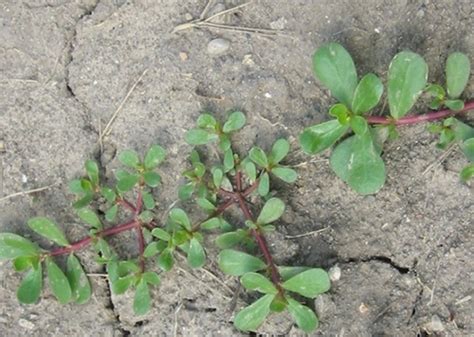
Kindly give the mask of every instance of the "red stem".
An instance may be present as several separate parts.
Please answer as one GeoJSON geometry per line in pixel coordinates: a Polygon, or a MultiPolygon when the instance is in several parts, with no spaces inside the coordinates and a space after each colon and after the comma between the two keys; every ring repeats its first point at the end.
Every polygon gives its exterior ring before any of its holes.
{"type": "MultiPolygon", "coordinates": [[[[71,252],[80,250],[88,246],[92,242],[94,238],[92,235],[83,239],[73,243],[69,246],[65,247],[60,247],[52,251],[47,255],[52,256],[56,256],[71,253],[71,252]]],[[[122,232],[127,231],[139,226],[139,222],[135,219],[126,223],[105,229],[96,233],[95,237],[105,237],[117,234],[122,232]]]]}
{"type": "Polygon", "coordinates": [[[136,208],[130,202],[125,199],[119,199],[118,198],[117,203],[128,209],[134,213],[136,212],[136,208]]]}
{"type": "Polygon", "coordinates": [[[420,115],[408,115],[399,119],[395,119],[391,117],[379,116],[369,116],[366,118],[368,123],[372,124],[387,125],[393,124],[394,125],[405,125],[416,124],[416,123],[432,121],[448,117],[454,115],[464,113],[470,110],[474,109],[474,101],[469,102],[465,103],[464,108],[458,112],[447,109],[420,115]]]}
{"type": "MultiPolygon", "coordinates": [[[[142,227],[137,225],[136,229],[138,241],[139,257],[139,259],[140,269],[142,273],[145,271],[145,260],[144,255],[145,245],[145,241],[142,227]]],[[[138,217],[138,216],[142,210],[143,204],[142,192],[139,188],[135,210],[135,216],[138,217]]]]}

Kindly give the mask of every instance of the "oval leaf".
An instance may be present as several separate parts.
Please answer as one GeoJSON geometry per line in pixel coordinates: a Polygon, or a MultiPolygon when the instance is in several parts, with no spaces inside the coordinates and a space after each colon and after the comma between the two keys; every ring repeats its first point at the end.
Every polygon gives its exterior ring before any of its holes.
{"type": "Polygon", "coordinates": [[[85,222],[95,228],[98,229],[102,228],[102,226],[101,222],[95,212],[88,208],[82,208],[78,210],[77,209],[77,213],[80,218],[85,222]]]}
{"type": "Polygon", "coordinates": [[[242,112],[238,111],[236,111],[231,114],[228,119],[225,123],[223,127],[223,133],[227,133],[238,130],[244,126],[246,121],[246,117],[245,116],[242,112]]]}
{"type": "Polygon", "coordinates": [[[319,48],[313,56],[313,69],[316,76],[326,87],[330,89],[331,93],[335,97],[341,102],[350,107],[357,84],[357,75],[354,63],[349,53],[340,44],[334,43],[328,43],[319,48]]]}
{"type": "Polygon", "coordinates": [[[38,254],[39,250],[37,245],[22,237],[16,234],[10,233],[0,233],[0,259],[14,259],[18,257],[25,256],[33,256],[38,254]]]}
{"type": "Polygon", "coordinates": [[[264,269],[266,265],[263,261],[253,256],[246,253],[234,250],[227,249],[220,252],[218,262],[219,266],[224,273],[234,276],[240,276],[248,272],[252,272],[264,269]]]}
{"type": "Polygon", "coordinates": [[[17,291],[17,298],[21,303],[30,304],[36,303],[38,301],[42,288],[42,267],[40,262],[35,270],[35,268],[30,269],[23,279],[17,291]]]}
{"type": "Polygon", "coordinates": [[[283,139],[279,139],[273,144],[271,152],[270,160],[273,164],[277,164],[278,163],[285,158],[288,153],[290,148],[290,144],[287,140],[282,138],[283,139]]]}
{"type": "Polygon", "coordinates": [[[76,303],[81,304],[86,303],[89,299],[91,295],[91,286],[89,280],[76,256],[74,254],[70,254],[67,260],[67,265],[66,274],[71,288],[72,296],[76,303]]]}
{"type": "Polygon", "coordinates": [[[456,52],[449,55],[446,64],[446,74],[447,90],[449,98],[455,98],[459,97],[462,93],[469,79],[470,73],[470,62],[468,57],[464,53],[456,52]]]}
{"type": "Polygon", "coordinates": [[[277,290],[271,281],[262,275],[258,273],[251,272],[243,275],[240,281],[245,288],[249,290],[254,290],[258,291],[262,293],[271,294],[277,294],[277,290]]]}
{"type": "Polygon", "coordinates": [[[151,307],[151,300],[149,292],[149,288],[147,283],[145,279],[141,279],[137,286],[134,298],[133,309],[134,307],[134,313],[137,315],[143,315],[147,313],[150,309],[151,307]]]}
{"type": "Polygon", "coordinates": [[[283,213],[285,209],[285,205],[281,199],[275,198],[271,198],[266,202],[259,215],[257,219],[257,223],[262,225],[263,224],[267,224],[275,221],[280,218],[283,213]]]}
{"type": "Polygon", "coordinates": [[[287,298],[288,304],[287,308],[297,324],[299,328],[308,333],[312,332],[312,331],[318,327],[318,320],[314,312],[309,308],[303,305],[291,298],[287,298]]]}
{"type": "Polygon", "coordinates": [[[71,299],[72,294],[71,289],[69,282],[67,278],[60,268],[50,259],[46,259],[47,273],[50,287],[52,292],[60,303],[64,304],[68,303],[71,299]]]}
{"type": "Polygon", "coordinates": [[[318,295],[327,291],[330,289],[330,280],[327,272],[322,269],[314,268],[309,270],[302,272],[284,282],[282,285],[282,287],[290,291],[295,292],[303,296],[310,298],[314,298],[318,295]]]}
{"type": "Polygon", "coordinates": [[[362,78],[355,90],[354,96],[352,104],[352,109],[354,113],[359,114],[367,112],[373,108],[378,104],[383,92],[383,85],[381,81],[375,74],[369,73],[362,78]]]}
{"type": "Polygon", "coordinates": [[[138,155],[135,151],[131,150],[124,150],[119,154],[118,158],[120,162],[124,165],[132,168],[136,168],[139,166],[140,162],[138,155]]]}
{"type": "Polygon", "coordinates": [[[36,217],[28,220],[29,227],[37,233],[62,246],[68,246],[69,244],[63,233],[55,223],[46,218],[42,217],[36,217]]]}
{"type": "Polygon", "coordinates": [[[412,107],[425,87],[428,74],[428,66],[422,57],[417,54],[412,52],[405,51],[397,54],[393,59],[389,67],[388,80],[388,99],[391,116],[397,119],[403,117],[412,107]]]}
{"type": "Polygon", "coordinates": [[[270,305],[273,301],[274,295],[270,294],[267,294],[249,306],[243,309],[236,315],[234,320],[234,324],[239,330],[246,331],[252,331],[258,328],[263,322],[269,313],[270,311],[270,305]]]}
{"type": "Polygon", "coordinates": [[[268,167],[268,159],[265,153],[261,148],[257,147],[253,147],[250,151],[249,154],[249,158],[255,163],[259,166],[264,168],[268,167]]]}
{"type": "Polygon", "coordinates": [[[187,229],[187,230],[191,230],[191,224],[189,219],[185,211],[179,208],[173,208],[170,212],[169,216],[171,220],[187,229]]]}
{"type": "Polygon", "coordinates": [[[187,258],[188,264],[193,268],[199,268],[203,266],[205,262],[205,252],[202,246],[199,241],[195,238],[192,238],[190,241],[187,258]]]}
{"type": "Polygon", "coordinates": [[[288,183],[292,183],[296,181],[298,176],[295,170],[285,167],[276,167],[272,169],[271,173],[280,179],[288,183]]]}
{"type": "Polygon", "coordinates": [[[343,125],[337,120],[333,120],[319,124],[306,128],[300,136],[299,141],[302,148],[306,153],[311,154],[315,154],[321,152],[325,150],[331,146],[341,137],[342,137],[349,127],[348,125],[343,125]]]}
{"type": "Polygon", "coordinates": [[[151,146],[146,155],[144,160],[144,164],[145,168],[149,170],[155,168],[164,160],[166,156],[166,152],[161,146],[157,145],[152,145],[154,146],[151,146]]]}
{"type": "Polygon", "coordinates": [[[260,196],[265,196],[269,193],[270,185],[270,181],[269,176],[267,172],[264,172],[259,179],[258,188],[258,192],[260,196]]]}
{"type": "Polygon", "coordinates": [[[188,144],[193,145],[203,145],[216,140],[218,139],[218,136],[215,134],[202,129],[192,129],[188,131],[187,131],[185,135],[185,139],[188,144]]]}

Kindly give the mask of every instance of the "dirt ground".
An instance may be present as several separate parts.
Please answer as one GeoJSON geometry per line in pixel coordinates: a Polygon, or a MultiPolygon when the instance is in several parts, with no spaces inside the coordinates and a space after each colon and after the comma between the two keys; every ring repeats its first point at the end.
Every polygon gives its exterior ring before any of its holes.
{"type": "MultiPolygon", "coordinates": [[[[274,250],[280,263],[341,268],[341,277],[328,292],[314,302],[322,324],[311,336],[474,336],[474,279],[473,188],[460,183],[457,174],[466,161],[458,151],[452,151],[444,162],[438,160],[442,153],[435,148],[436,139],[421,126],[402,128],[402,137],[388,145],[383,156],[387,164],[388,182],[378,195],[362,197],[355,194],[330,171],[327,154],[311,159],[301,153],[295,140],[302,128],[327,119],[326,110],[333,101],[328,92],[315,81],[311,69],[311,55],[325,41],[341,42],[354,57],[360,74],[371,71],[384,77],[392,56],[406,48],[424,55],[430,67],[430,81],[443,81],[443,64],[449,52],[460,50],[474,58],[473,9],[472,0],[317,1],[301,0],[259,0],[213,22],[233,26],[234,30],[201,27],[172,32],[175,26],[199,17],[206,5],[206,0],[0,0],[0,198],[16,192],[55,184],[42,192],[0,201],[0,230],[31,235],[24,224],[30,216],[45,215],[62,224],[71,239],[80,239],[86,232],[74,217],[66,182],[81,174],[85,158],[96,157],[108,176],[116,165],[115,153],[129,147],[142,153],[150,144],[159,143],[169,151],[169,159],[162,169],[164,185],[158,197],[162,211],[174,201],[190,147],[184,143],[183,132],[193,126],[198,114],[206,109],[220,116],[230,109],[239,108],[247,114],[248,124],[237,139],[242,150],[255,143],[267,149],[277,136],[291,137],[294,151],[287,163],[298,166],[300,177],[295,186],[277,185],[278,195],[288,203],[287,211],[278,226],[274,250]],[[120,109],[100,153],[99,136],[116,109],[120,109]],[[221,37],[231,44],[218,55],[208,49],[209,41],[221,37]],[[286,237],[325,228],[317,235],[291,239],[286,237]],[[244,32],[241,27],[278,30],[278,33],[255,30],[244,32]]],[[[232,326],[231,303],[237,280],[221,275],[212,261],[206,267],[207,271],[187,269],[184,262],[163,278],[161,287],[153,293],[153,310],[144,317],[132,316],[130,295],[112,296],[99,268],[92,263],[88,266],[95,292],[89,304],[59,306],[47,289],[38,305],[19,305],[14,295],[21,276],[7,262],[0,263],[0,336],[241,336],[232,326]]],[[[301,336],[285,316],[276,316],[261,328],[260,333],[301,336]]],[[[216,11],[243,3],[235,0],[212,1],[207,17],[216,11]]],[[[121,249],[134,252],[134,241],[120,240],[121,249]]],[[[84,262],[92,252],[86,251],[79,254],[84,262]]],[[[465,95],[473,97],[472,81],[465,95]]],[[[241,296],[238,308],[249,298],[241,296]]]]}

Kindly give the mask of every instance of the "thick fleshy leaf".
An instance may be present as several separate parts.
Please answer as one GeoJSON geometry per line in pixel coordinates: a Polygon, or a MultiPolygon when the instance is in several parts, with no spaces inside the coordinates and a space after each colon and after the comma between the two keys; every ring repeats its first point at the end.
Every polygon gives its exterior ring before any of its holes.
{"type": "Polygon", "coordinates": [[[340,138],[345,134],[349,127],[348,125],[343,125],[337,120],[332,120],[306,128],[300,136],[299,141],[302,148],[306,153],[311,154],[316,154],[325,150],[331,146],[340,138]]]}
{"type": "Polygon", "coordinates": [[[71,299],[72,295],[71,288],[69,282],[67,278],[60,268],[50,259],[46,259],[47,274],[50,288],[52,292],[57,299],[61,304],[67,304],[71,299]]]}
{"type": "Polygon", "coordinates": [[[219,188],[221,185],[223,178],[223,173],[222,169],[218,168],[216,168],[212,170],[213,180],[213,184],[214,182],[215,187],[219,188]]]}
{"type": "Polygon", "coordinates": [[[131,150],[123,150],[118,156],[119,161],[124,165],[132,168],[136,168],[139,166],[140,162],[138,155],[135,151],[131,150]]]}
{"type": "Polygon", "coordinates": [[[218,262],[219,266],[224,273],[234,276],[240,276],[248,272],[252,272],[264,269],[266,266],[264,262],[260,259],[246,253],[230,249],[226,249],[220,252],[218,262]]]}
{"type": "Polygon", "coordinates": [[[289,142],[285,139],[281,138],[282,139],[279,139],[273,144],[270,157],[269,159],[271,163],[276,164],[278,163],[285,158],[289,151],[290,147],[290,146],[289,142]]]}
{"type": "Polygon", "coordinates": [[[270,223],[275,221],[280,218],[283,213],[285,209],[285,204],[281,199],[275,198],[271,198],[266,202],[261,211],[257,219],[257,223],[262,225],[270,223]]]}
{"type": "Polygon", "coordinates": [[[279,166],[272,169],[271,173],[280,179],[288,183],[292,183],[296,181],[298,176],[295,170],[291,169],[291,168],[279,166]]]}
{"type": "Polygon", "coordinates": [[[151,193],[145,192],[142,195],[144,205],[146,209],[153,209],[155,206],[155,201],[151,193]]]}
{"type": "Polygon", "coordinates": [[[316,76],[326,87],[330,89],[332,95],[347,106],[350,107],[352,102],[355,89],[357,85],[357,75],[354,63],[350,55],[344,47],[336,43],[329,43],[320,47],[313,56],[313,70],[316,76]]]}
{"type": "Polygon", "coordinates": [[[170,211],[169,215],[170,219],[176,223],[182,226],[187,230],[191,230],[191,223],[185,211],[179,208],[174,208],[170,211]]]}
{"type": "Polygon", "coordinates": [[[264,172],[259,179],[258,190],[259,195],[261,196],[265,196],[269,193],[270,187],[270,183],[269,174],[266,172],[264,172]]]}
{"type": "Polygon", "coordinates": [[[169,241],[171,238],[170,234],[166,231],[160,228],[154,228],[151,233],[154,236],[164,241],[169,241]]]}
{"type": "Polygon", "coordinates": [[[457,99],[453,99],[451,100],[446,100],[444,101],[444,105],[453,111],[459,111],[463,109],[464,107],[464,102],[461,100],[457,99]]]}
{"type": "Polygon", "coordinates": [[[13,266],[15,270],[20,272],[30,268],[30,267],[35,266],[39,261],[39,255],[37,256],[25,256],[23,255],[18,257],[13,260],[13,266]]]}
{"type": "Polygon", "coordinates": [[[156,172],[152,171],[148,171],[143,174],[143,177],[146,184],[151,187],[157,187],[161,181],[161,176],[156,172]]]}
{"type": "Polygon", "coordinates": [[[110,203],[112,203],[115,201],[116,197],[116,193],[110,188],[106,187],[102,187],[101,189],[101,193],[104,198],[110,203]]]}
{"type": "Polygon", "coordinates": [[[255,290],[262,293],[271,294],[275,294],[279,293],[271,281],[262,275],[258,273],[251,272],[243,275],[240,280],[241,284],[248,290],[255,290]]]}
{"type": "Polygon", "coordinates": [[[268,167],[268,159],[265,153],[261,148],[257,147],[253,147],[250,151],[249,154],[249,158],[255,163],[259,166],[264,168],[268,167]]]}
{"type": "Polygon", "coordinates": [[[85,166],[86,172],[90,180],[93,185],[98,185],[99,181],[99,171],[98,166],[96,162],[92,160],[88,160],[85,162],[85,166]]]}
{"type": "Polygon", "coordinates": [[[248,160],[244,163],[243,168],[243,170],[244,172],[251,181],[255,181],[257,176],[256,166],[255,165],[252,161],[248,160]]]}
{"type": "Polygon", "coordinates": [[[80,218],[85,222],[90,225],[94,228],[98,229],[102,228],[102,224],[97,215],[95,212],[88,208],[82,208],[78,210],[77,209],[77,213],[80,218]]]}
{"type": "Polygon", "coordinates": [[[449,98],[455,98],[459,97],[462,93],[469,79],[470,73],[470,62],[468,57],[464,53],[456,52],[449,55],[446,64],[446,74],[447,90],[449,98]]]}
{"type": "Polygon", "coordinates": [[[368,130],[368,124],[365,118],[364,118],[360,116],[353,116],[350,120],[350,124],[352,129],[354,133],[358,135],[362,135],[366,133],[368,130]]]}
{"type": "Polygon", "coordinates": [[[33,256],[38,254],[39,250],[37,245],[22,237],[16,234],[10,233],[0,233],[0,259],[14,259],[23,256],[33,256]]]}
{"type": "Polygon", "coordinates": [[[204,113],[200,115],[197,120],[197,124],[199,128],[204,128],[215,129],[217,122],[215,118],[211,115],[207,113],[204,113]]]}
{"type": "Polygon", "coordinates": [[[155,272],[144,272],[142,276],[145,281],[149,284],[157,286],[160,282],[160,278],[158,274],[155,272]]]}
{"type": "Polygon", "coordinates": [[[74,254],[69,254],[67,261],[67,267],[66,274],[71,288],[72,296],[76,303],[81,304],[86,303],[89,299],[92,292],[90,282],[79,261],[74,254]]]}
{"type": "Polygon", "coordinates": [[[308,333],[312,332],[313,330],[317,328],[318,324],[318,320],[314,312],[308,307],[301,304],[295,300],[291,298],[287,298],[288,304],[287,308],[293,318],[300,329],[308,333]]]}
{"type": "Polygon", "coordinates": [[[112,290],[114,294],[122,294],[126,292],[130,287],[134,281],[135,280],[135,276],[131,275],[127,275],[127,276],[119,278],[113,281],[112,282],[112,290]]]}
{"type": "Polygon", "coordinates": [[[223,162],[224,172],[228,172],[233,169],[235,164],[234,160],[234,156],[233,152],[231,148],[230,148],[226,150],[224,154],[224,158],[223,162]]]}
{"type": "Polygon", "coordinates": [[[36,217],[28,220],[28,226],[37,233],[62,246],[68,246],[69,244],[63,233],[55,223],[48,219],[43,217],[36,217]]]}
{"type": "Polygon", "coordinates": [[[245,237],[247,236],[246,231],[242,230],[239,230],[235,231],[229,232],[219,235],[216,240],[216,244],[219,248],[224,249],[230,248],[235,246],[244,240],[245,237]]]}
{"type": "Polygon", "coordinates": [[[466,140],[462,143],[461,148],[463,152],[469,161],[474,162],[474,138],[471,138],[466,140]]]}
{"type": "Polygon", "coordinates": [[[193,145],[203,145],[216,140],[218,139],[218,135],[202,129],[192,129],[188,131],[187,131],[185,135],[185,139],[188,144],[193,145]]]}
{"type": "Polygon", "coordinates": [[[349,120],[350,115],[349,117],[350,112],[346,105],[341,103],[337,103],[337,104],[332,105],[329,110],[329,114],[337,119],[341,125],[345,125],[347,124],[349,120]]]}
{"type": "Polygon", "coordinates": [[[221,227],[221,219],[217,217],[213,217],[203,222],[200,227],[203,229],[209,230],[219,228],[221,227]]]}
{"type": "Polygon", "coordinates": [[[150,309],[151,307],[151,301],[148,284],[147,283],[143,278],[138,284],[136,290],[134,298],[133,309],[134,307],[134,313],[137,315],[143,315],[147,313],[150,309]]]}
{"type": "Polygon", "coordinates": [[[245,115],[241,112],[240,111],[236,111],[236,112],[231,113],[228,119],[225,123],[223,127],[223,133],[227,133],[241,129],[245,124],[246,120],[246,119],[245,115]]]}
{"type": "Polygon", "coordinates": [[[114,221],[115,218],[117,214],[118,210],[118,205],[115,205],[106,211],[105,216],[106,220],[110,222],[114,221]]]}
{"type": "Polygon", "coordinates": [[[403,117],[413,106],[418,98],[425,88],[428,74],[428,66],[421,56],[412,52],[404,51],[397,54],[393,59],[389,67],[387,88],[388,92],[388,101],[391,115],[396,119],[403,117]]]}
{"type": "Polygon", "coordinates": [[[367,112],[376,106],[379,102],[383,92],[383,85],[381,81],[375,74],[369,73],[363,77],[357,86],[354,95],[352,105],[352,109],[354,113],[359,114],[367,112]]]}
{"type": "Polygon", "coordinates": [[[474,177],[474,164],[470,164],[463,168],[463,169],[460,173],[460,177],[463,182],[467,182],[469,180],[473,177],[474,177]]]}
{"type": "Polygon", "coordinates": [[[311,268],[303,266],[279,266],[278,269],[279,272],[283,281],[285,281],[291,278],[304,271],[311,269],[311,268]]]}
{"type": "Polygon", "coordinates": [[[42,275],[42,268],[41,263],[38,263],[37,268],[31,268],[25,276],[22,281],[17,291],[17,298],[21,303],[30,304],[36,303],[38,300],[43,286],[42,275]]]}
{"type": "Polygon", "coordinates": [[[165,271],[168,271],[173,267],[174,261],[172,253],[172,249],[167,248],[163,250],[163,251],[159,256],[157,260],[158,266],[165,271]]]}
{"type": "Polygon", "coordinates": [[[265,295],[249,306],[248,306],[243,309],[236,315],[234,320],[234,324],[239,330],[246,331],[252,331],[258,328],[263,322],[268,315],[270,311],[270,305],[276,295],[269,294],[265,295]]]}
{"type": "Polygon", "coordinates": [[[314,268],[300,273],[284,282],[282,285],[283,288],[309,298],[314,298],[318,295],[327,291],[330,289],[330,280],[327,272],[322,269],[314,268]]]}
{"type": "Polygon", "coordinates": [[[144,163],[145,168],[148,170],[156,168],[161,162],[163,162],[166,156],[166,152],[161,146],[157,145],[152,145],[148,151],[145,156],[144,163]]]}
{"type": "Polygon", "coordinates": [[[189,199],[194,191],[194,185],[191,181],[191,183],[186,184],[179,187],[178,193],[179,199],[184,200],[185,200],[189,199]]]}
{"type": "Polygon", "coordinates": [[[206,258],[205,252],[202,246],[198,240],[194,237],[190,241],[187,258],[188,264],[193,268],[199,268],[203,266],[205,262],[205,256],[206,258]]]}

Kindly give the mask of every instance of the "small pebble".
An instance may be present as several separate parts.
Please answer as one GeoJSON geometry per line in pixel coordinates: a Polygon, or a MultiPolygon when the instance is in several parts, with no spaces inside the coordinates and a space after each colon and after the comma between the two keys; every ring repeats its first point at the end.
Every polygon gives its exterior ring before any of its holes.
{"type": "Polygon", "coordinates": [[[4,142],[0,140],[0,153],[2,153],[6,152],[5,146],[4,142]]]}
{"type": "Polygon", "coordinates": [[[430,322],[425,325],[425,329],[429,332],[440,332],[445,330],[444,326],[440,319],[437,315],[433,315],[430,322]]]}
{"type": "Polygon", "coordinates": [[[181,52],[180,51],[179,56],[182,61],[186,61],[188,58],[188,56],[186,52],[181,52]]]}
{"type": "Polygon", "coordinates": [[[331,267],[328,272],[330,280],[333,282],[340,280],[341,274],[341,269],[339,266],[335,265],[336,266],[331,267]]]}
{"type": "Polygon", "coordinates": [[[33,330],[35,328],[35,324],[25,319],[22,318],[18,320],[18,324],[22,327],[26,329],[33,330]]]}
{"type": "Polygon", "coordinates": [[[190,21],[193,20],[193,16],[189,13],[186,13],[185,15],[185,19],[186,21],[190,21]]]}
{"type": "Polygon", "coordinates": [[[220,38],[218,38],[209,42],[208,46],[207,47],[207,52],[211,55],[216,56],[214,55],[219,55],[224,53],[228,50],[230,46],[230,42],[228,40],[220,38]]]}
{"type": "Polygon", "coordinates": [[[287,21],[284,17],[279,18],[279,19],[272,22],[270,24],[271,29],[278,30],[282,30],[286,27],[287,21]]]}
{"type": "Polygon", "coordinates": [[[361,303],[358,309],[359,309],[359,312],[363,314],[366,314],[369,310],[368,306],[364,303],[361,303]]]}

